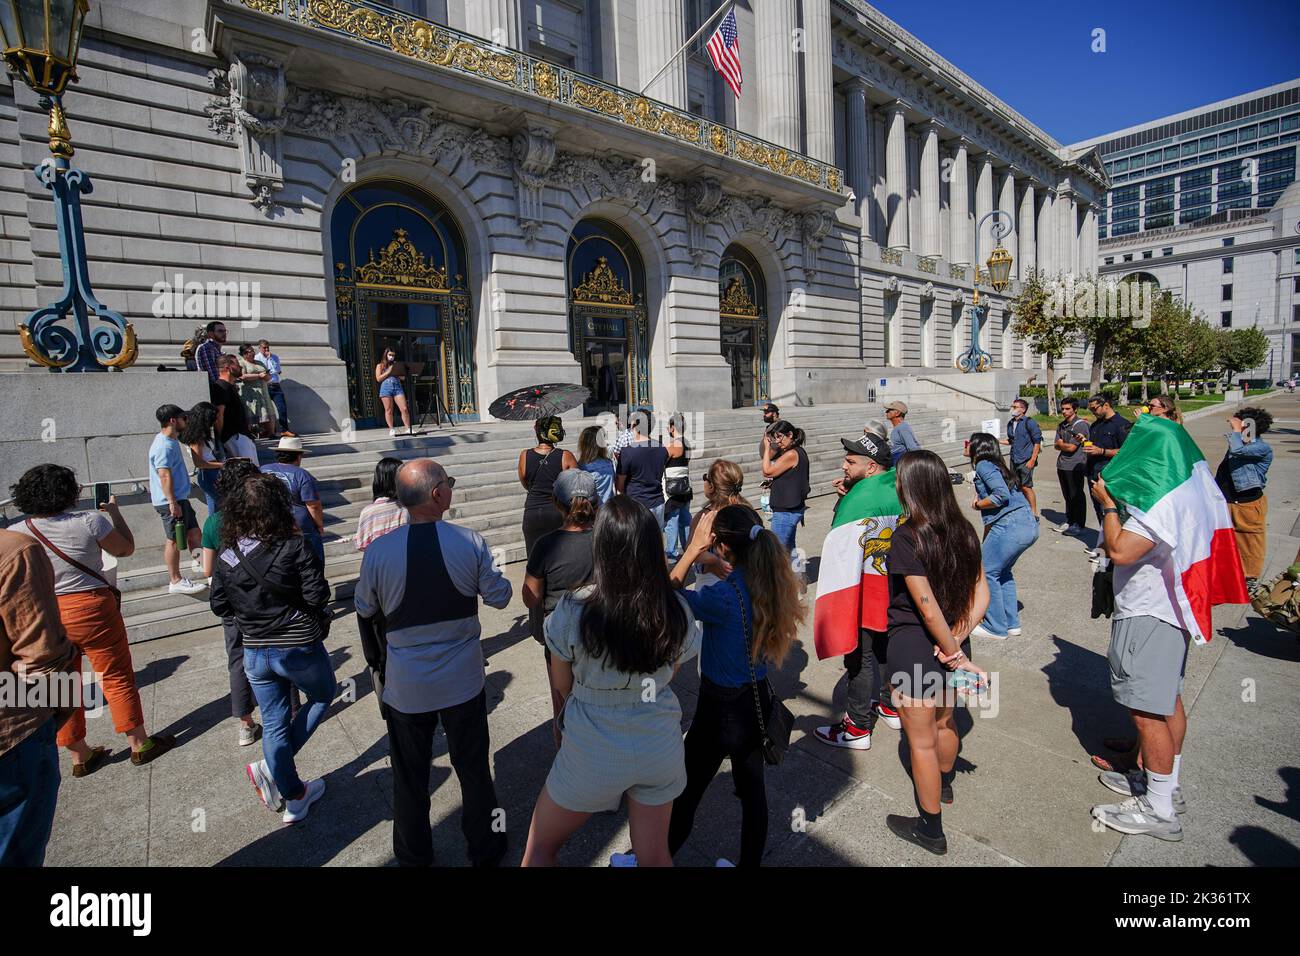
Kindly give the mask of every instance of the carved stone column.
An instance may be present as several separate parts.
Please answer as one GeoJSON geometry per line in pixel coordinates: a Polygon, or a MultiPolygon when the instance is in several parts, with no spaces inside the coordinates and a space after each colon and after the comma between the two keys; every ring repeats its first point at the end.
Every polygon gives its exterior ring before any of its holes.
{"type": "Polygon", "coordinates": [[[909,247],[908,198],[908,167],[907,158],[905,109],[901,101],[895,101],[887,111],[886,162],[887,197],[885,210],[888,226],[887,246],[891,248],[905,249],[909,247]]]}
{"type": "MultiPolygon", "coordinates": [[[[994,210],[994,199],[992,156],[986,152],[980,156],[977,162],[976,193],[976,222],[978,230],[978,240],[976,248],[971,254],[987,258],[993,247],[991,232],[992,220],[985,221],[985,216],[994,210]]],[[[981,262],[974,263],[977,272],[982,266],[981,262]]]]}
{"type": "Polygon", "coordinates": [[[795,0],[764,0],[756,5],[757,61],[760,65],[760,75],[755,78],[759,84],[760,136],[790,150],[801,151],[799,80],[794,48],[794,30],[797,26],[795,0]]]}
{"type": "Polygon", "coordinates": [[[1040,270],[1050,275],[1055,273],[1058,269],[1056,249],[1057,237],[1054,215],[1054,194],[1051,188],[1046,188],[1041,191],[1037,216],[1037,251],[1040,270]]]}
{"type": "Polygon", "coordinates": [[[1026,179],[1020,198],[1018,232],[1019,238],[1018,275],[1024,281],[1037,266],[1035,235],[1035,188],[1032,181],[1026,179]]]}
{"type": "MultiPolygon", "coordinates": [[[[637,0],[637,53],[640,75],[640,86],[644,87],[656,73],[665,67],[685,42],[684,5],[678,0],[637,0]]],[[[645,95],[684,110],[687,104],[686,62],[684,54],[675,60],[645,91],[645,95]]]]}
{"type": "Polygon", "coordinates": [[[867,86],[860,80],[852,80],[846,88],[846,122],[849,184],[856,196],[855,210],[862,219],[862,235],[868,239],[874,239],[873,206],[872,192],[874,181],[872,166],[873,151],[870,136],[870,123],[866,98],[867,86]]]}
{"type": "Polygon", "coordinates": [[[940,207],[939,154],[938,125],[933,120],[920,125],[920,162],[921,256],[936,257],[940,255],[939,213],[940,207]]]}
{"type": "MultiPolygon", "coordinates": [[[[1017,249],[1017,235],[1016,218],[1017,210],[1015,198],[1015,167],[1007,167],[1001,178],[998,202],[998,208],[1007,213],[1012,227],[1003,238],[1002,243],[1014,257],[1017,249]]],[[[985,256],[993,250],[991,246],[984,254],[985,256]]],[[[1014,262],[1012,277],[1015,277],[1014,262]]]]}
{"type": "Polygon", "coordinates": [[[806,121],[807,152],[815,159],[833,164],[835,160],[835,143],[830,2],[826,0],[802,0],[804,39],[802,56],[804,77],[804,106],[806,121]]]}
{"type": "Polygon", "coordinates": [[[518,50],[524,49],[524,27],[519,0],[472,0],[465,4],[467,31],[483,38],[496,45],[518,50]]]}
{"type": "Polygon", "coordinates": [[[956,264],[968,265],[971,260],[971,235],[969,187],[969,162],[967,149],[968,143],[964,138],[958,138],[952,146],[950,194],[951,261],[956,264]]]}

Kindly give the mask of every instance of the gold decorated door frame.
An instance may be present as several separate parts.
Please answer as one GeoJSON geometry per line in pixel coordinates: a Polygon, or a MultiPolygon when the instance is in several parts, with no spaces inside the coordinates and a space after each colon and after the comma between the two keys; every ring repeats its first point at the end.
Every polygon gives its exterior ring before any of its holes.
{"type": "MultiPolygon", "coordinates": [[[[627,407],[651,407],[650,393],[648,316],[644,299],[626,288],[605,257],[601,257],[593,270],[585,275],[570,291],[570,325],[573,351],[586,377],[586,351],[588,342],[595,340],[624,343],[627,386],[625,400],[627,407]]],[[[593,400],[597,389],[592,389],[593,400]]]]}
{"type": "Polygon", "coordinates": [[[472,298],[460,274],[452,277],[409,240],[405,229],[396,228],[392,240],[380,250],[369,249],[369,259],[350,273],[345,262],[336,263],[335,298],[340,334],[340,353],[346,364],[351,409],[354,419],[376,421],[383,415],[373,388],[369,387],[377,359],[372,350],[373,333],[370,305],[377,303],[431,304],[439,308],[438,330],[418,330],[439,336],[440,367],[438,371],[439,400],[453,421],[478,420],[473,352],[472,298]]]}
{"type": "MultiPolygon", "coordinates": [[[[738,274],[733,274],[719,291],[720,299],[719,319],[720,339],[723,325],[750,331],[749,339],[753,344],[751,360],[754,389],[753,405],[764,404],[770,400],[770,381],[769,332],[766,310],[763,305],[756,301],[747,285],[738,274]]],[[[761,300],[761,289],[750,267],[733,259],[749,276],[750,282],[758,292],[761,300]]],[[[724,261],[732,257],[724,257],[724,261]]]]}

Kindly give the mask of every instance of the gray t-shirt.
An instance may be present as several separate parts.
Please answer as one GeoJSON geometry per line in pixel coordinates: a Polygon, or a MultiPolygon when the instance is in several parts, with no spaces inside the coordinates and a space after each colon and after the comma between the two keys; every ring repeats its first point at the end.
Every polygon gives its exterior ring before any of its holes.
{"type": "Polygon", "coordinates": [[[1064,471],[1072,471],[1084,469],[1087,463],[1082,443],[1089,435],[1089,424],[1078,416],[1068,425],[1063,421],[1059,423],[1056,432],[1056,439],[1079,446],[1074,453],[1069,453],[1062,451],[1058,452],[1057,470],[1064,471]]]}
{"type": "MultiPolygon", "coordinates": [[[[75,512],[69,511],[54,516],[30,519],[36,528],[67,556],[95,571],[103,573],[102,554],[98,543],[114,529],[111,518],[102,512],[92,511],[75,512]]],[[[105,583],[77,569],[45,547],[55,572],[55,594],[67,594],[88,591],[106,587],[105,583]]],[[[33,536],[24,518],[10,526],[9,530],[33,536]]]]}

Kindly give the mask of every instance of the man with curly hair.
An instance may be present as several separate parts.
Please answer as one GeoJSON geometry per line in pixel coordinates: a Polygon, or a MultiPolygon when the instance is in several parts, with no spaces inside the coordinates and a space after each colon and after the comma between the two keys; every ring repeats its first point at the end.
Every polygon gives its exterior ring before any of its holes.
{"type": "Polygon", "coordinates": [[[1263,407],[1244,407],[1238,409],[1227,420],[1231,430],[1226,434],[1228,449],[1216,472],[1216,482],[1227,500],[1235,531],[1248,589],[1254,588],[1258,577],[1263,573],[1266,549],[1267,498],[1264,494],[1268,471],[1273,458],[1273,450],[1261,437],[1272,427],[1272,415],[1263,407]]]}

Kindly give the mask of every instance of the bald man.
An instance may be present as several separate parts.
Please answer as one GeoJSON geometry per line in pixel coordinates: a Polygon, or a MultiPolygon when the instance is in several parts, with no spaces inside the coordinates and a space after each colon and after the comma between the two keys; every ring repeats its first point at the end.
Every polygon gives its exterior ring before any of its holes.
{"type": "Polygon", "coordinates": [[[374,672],[389,736],[394,790],[394,855],[402,866],[430,866],[433,862],[428,781],[435,732],[440,720],[447,734],[449,755],[463,794],[462,825],[472,866],[495,866],[507,851],[506,834],[493,826],[497,802],[489,765],[489,741],[478,598],[495,608],[504,608],[512,598],[512,587],[498,568],[486,543],[478,533],[442,519],[451,504],[455,480],[433,459],[416,459],[401,466],[396,477],[396,497],[409,514],[409,524],[374,540],[365,551],[354,600],[365,658],[374,672]]]}

